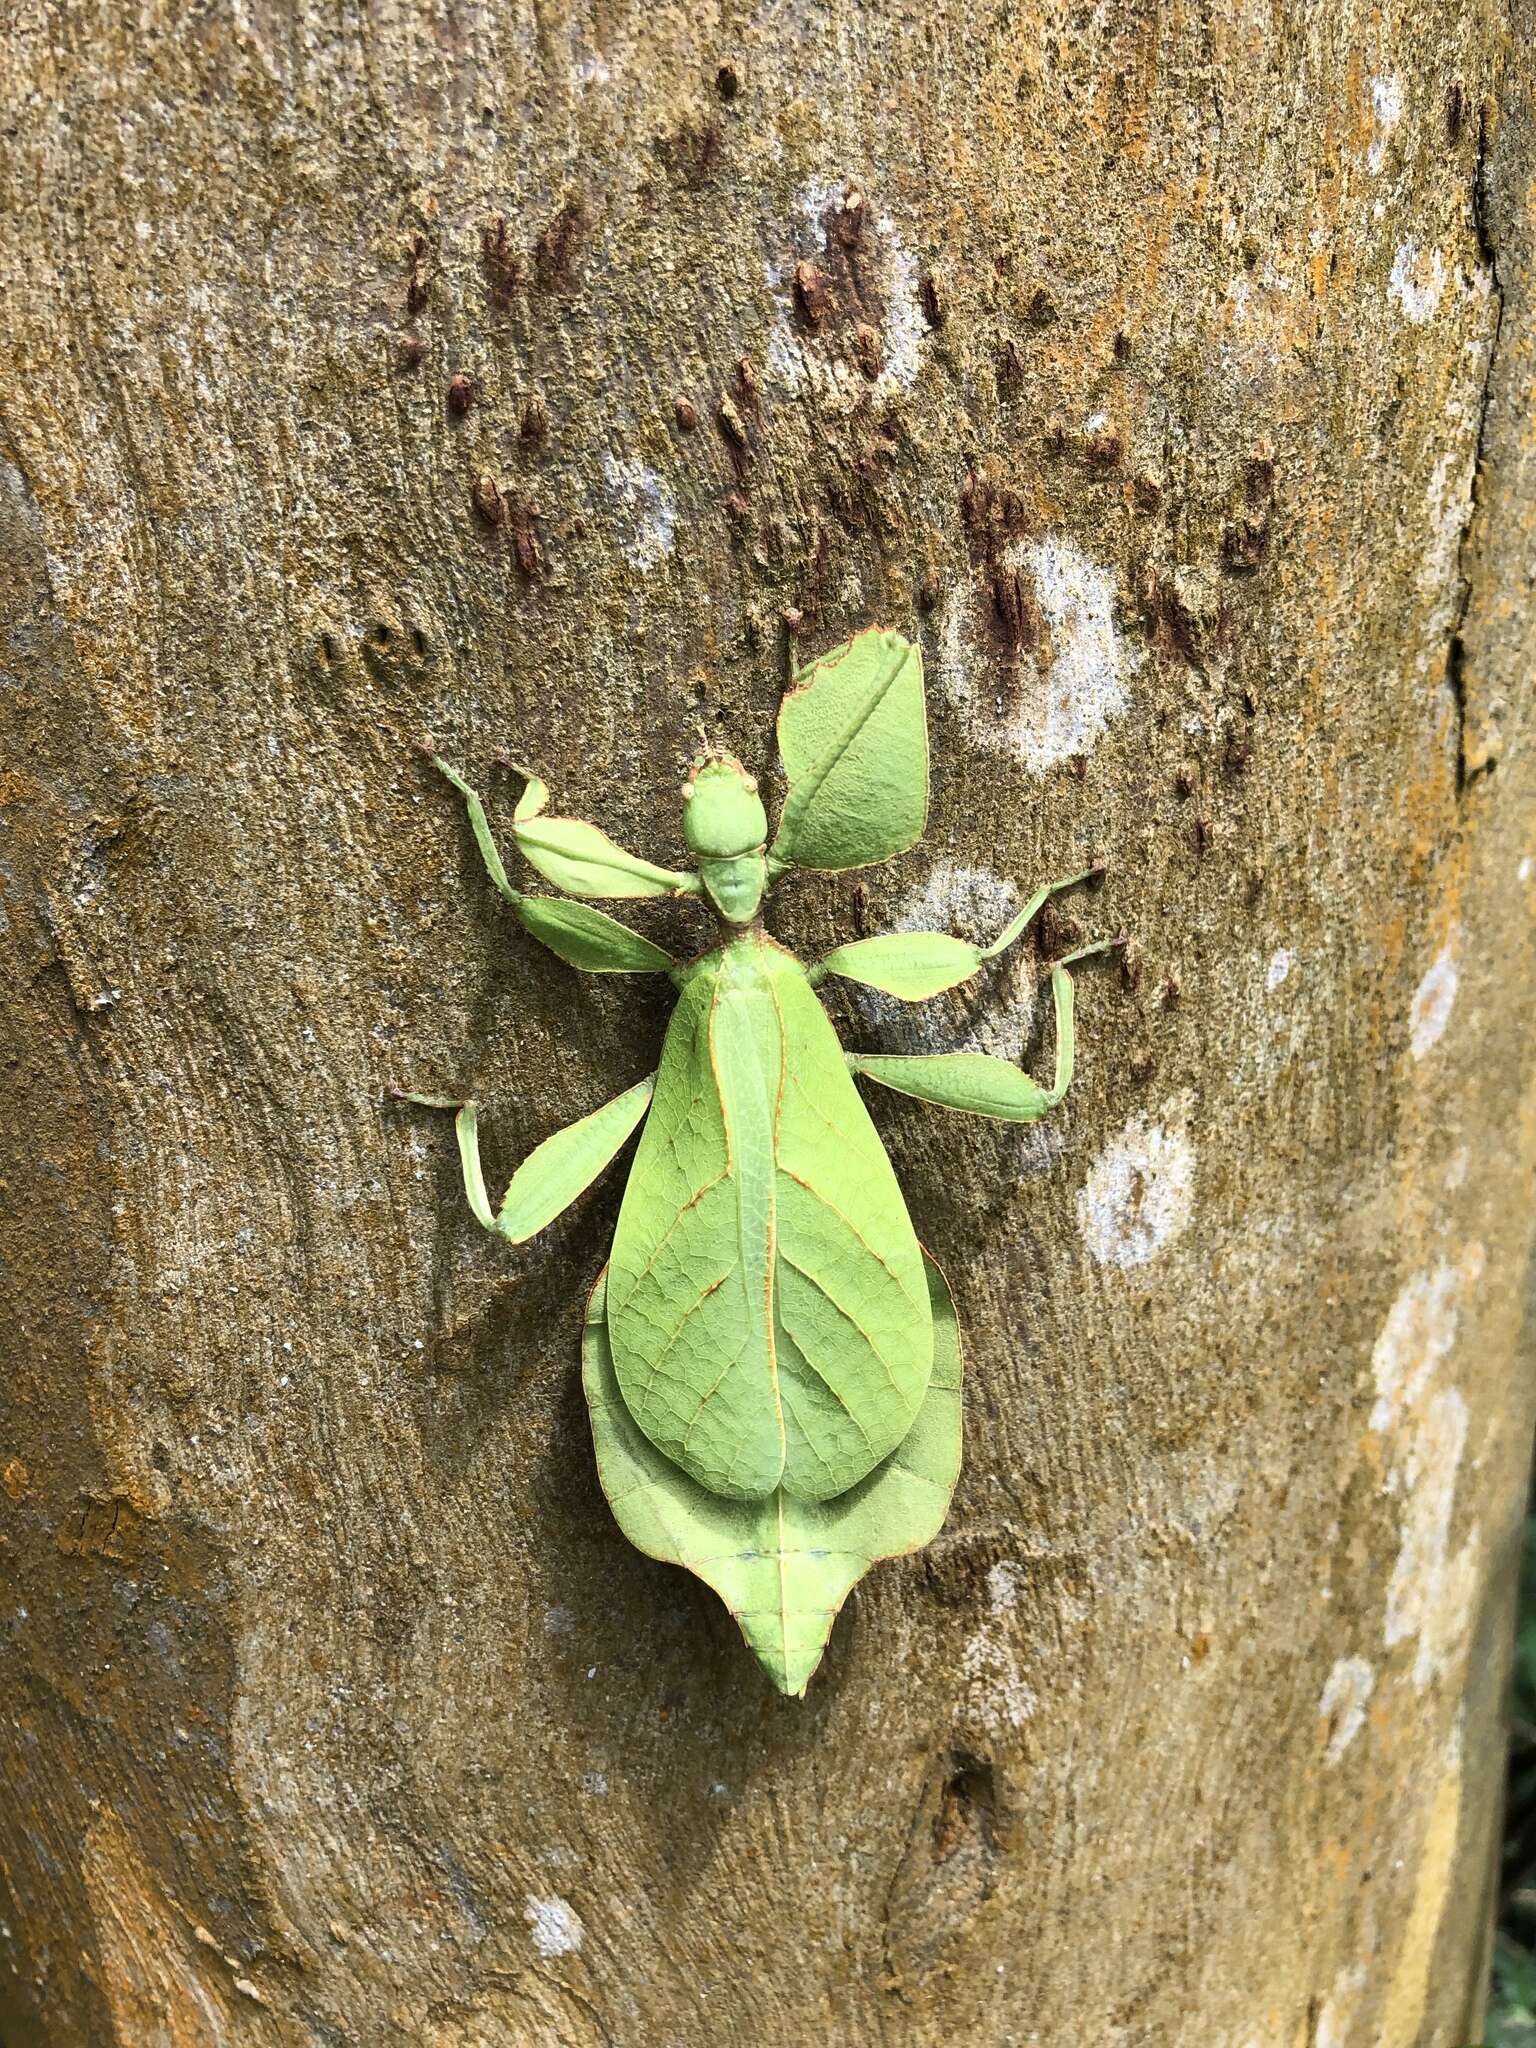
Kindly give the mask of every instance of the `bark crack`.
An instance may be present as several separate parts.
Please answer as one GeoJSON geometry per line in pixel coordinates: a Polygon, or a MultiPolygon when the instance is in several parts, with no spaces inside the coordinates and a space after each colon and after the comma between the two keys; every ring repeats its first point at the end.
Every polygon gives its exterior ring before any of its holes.
{"type": "Polygon", "coordinates": [[[1479,255],[1491,280],[1494,317],[1478,400],[1478,419],[1469,507],[1458,544],[1457,566],[1460,596],[1448,638],[1446,674],[1454,705],[1456,725],[1456,794],[1461,801],[1475,781],[1491,775],[1498,762],[1492,751],[1472,766],[1468,757],[1468,697],[1466,627],[1474,592],[1476,563],[1468,559],[1474,545],[1483,499],[1489,423],[1495,377],[1500,365],[1506,294],[1500,272],[1498,247],[1492,223],[1488,184],[1490,153],[1487,103],[1479,109],[1477,146],[1473,167],[1471,211],[1479,255]]]}

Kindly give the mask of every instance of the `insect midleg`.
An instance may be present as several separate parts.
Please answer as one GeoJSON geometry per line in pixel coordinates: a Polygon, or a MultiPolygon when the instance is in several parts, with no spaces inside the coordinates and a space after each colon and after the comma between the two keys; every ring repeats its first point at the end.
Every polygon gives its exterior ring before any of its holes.
{"type": "Polygon", "coordinates": [[[485,1181],[478,1141],[478,1106],[475,1102],[419,1096],[392,1089],[396,1098],[428,1107],[456,1110],[455,1126],[469,1207],[479,1224],[514,1243],[524,1243],[571,1205],[601,1174],[642,1119],[651,1102],[656,1077],[654,1073],[591,1113],[551,1135],[529,1153],[515,1172],[498,1209],[493,1211],[485,1181]]]}
{"type": "Polygon", "coordinates": [[[952,934],[926,931],[888,933],[839,946],[808,970],[807,979],[816,988],[830,974],[875,987],[906,1000],[919,1001],[963,984],[1010,947],[1053,895],[1100,877],[1105,869],[1098,865],[1075,875],[1046,884],[1034,892],[994,941],[983,947],[952,934]]]}
{"type": "Polygon", "coordinates": [[[1066,1094],[1073,1078],[1075,1053],[1074,986],[1067,969],[1081,960],[1114,950],[1124,944],[1123,936],[1093,942],[1073,951],[1054,964],[1051,970],[1056,1047],[1054,1083],[1044,1094],[1046,1108],[1055,1107],[1066,1094]]]}
{"type": "Polygon", "coordinates": [[[1072,1082],[1075,1056],[1074,985],[1067,967],[1082,959],[1111,949],[1124,942],[1119,938],[1090,944],[1056,962],[1051,971],[1056,1040],[1055,1073],[1051,1087],[1043,1088],[1013,1063],[976,1052],[913,1056],[847,1055],[851,1071],[901,1093],[951,1109],[1012,1122],[1034,1122],[1062,1101],[1072,1082]]]}

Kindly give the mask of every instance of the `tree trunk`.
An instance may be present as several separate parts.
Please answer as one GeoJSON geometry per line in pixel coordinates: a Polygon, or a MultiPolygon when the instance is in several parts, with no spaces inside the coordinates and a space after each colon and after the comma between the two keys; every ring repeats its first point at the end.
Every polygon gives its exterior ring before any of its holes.
{"type": "MultiPolygon", "coordinates": [[[[1520,1317],[1532,1235],[1536,444],[1530,0],[1290,6],[910,0],[655,7],[642,0],[117,8],[35,0],[4,48],[3,878],[15,966],[7,1033],[4,1805],[0,2002],[9,2048],[421,2043],[437,2048],[965,2043],[1458,2048],[1476,2036],[1497,1833],[1505,1640],[1534,1400],[1520,1317]],[[874,1105],[920,1229],[953,1283],[967,1339],[967,1465],[943,1535],[854,1594],[806,1701],[775,1697],[706,1589],[628,1548],[600,1497],[578,1384],[579,1317],[615,1218],[620,1175],[521,1252],[468,1218],[446,1123],[381,1101],[387,1083],[481,1097],[492,1173],[654,1063],[666,992],[572,975],[519,931],[487,886],[456,801],[412,750],[425,729],[509,812],[497,751],[538,764],[566,809],[674,862],[678,768],[700,722],[767,770],[787,666],[873,619],[922,637],[936,795],[925,847],[886,868],[781,889],[777,930],[805,952],[913,917],[990,937],[1024,888],[1105,856],[1111,876],[981,991],[913,1011],[834,998],[849,1042],[1050,1054],[1035,990],[1045,949],[1124,925],[1126,964],[1083,971],[1077,1085],[1049,1123],[1023,1133],[884,1099],[874,1105]]],[[[692,946],[696,913],[634,918],[692,946]]]]}

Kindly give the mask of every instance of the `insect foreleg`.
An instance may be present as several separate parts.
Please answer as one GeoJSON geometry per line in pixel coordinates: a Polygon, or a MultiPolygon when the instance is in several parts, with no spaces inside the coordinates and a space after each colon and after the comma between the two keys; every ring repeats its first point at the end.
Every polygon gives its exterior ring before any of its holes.
{"type": "Polygon", "coordinates": [[[526,930],[568,964],[587,972],[672,972],[677,964],[661,947],[590,905],[565,899],[525,894],[510,884],[479,795],[448,763],[431,753],[432,763],[464,797],[474,836],[491,881],[516,914],[526,930]]]}
{"type": "Polygon", "coordinates": [[[1100,863],[1076,875],[1044,885],[1035,892],[997,938],[989,945],[978,950],[980,961],[989,961],[997,957],[1015,942],[1051,897],[1066,890],[1100,878],[1105,871],[1104,864],[1100,863]]]}
{"type": "Polygon", "coordinates": [[[521,894],[511,886],[479,794],[455,769],[429,748],[425,749],[432,764],[464,798],[474,837],[489,877],[500,894],[509,902],[516,905],[521,901],[521,894]]]}

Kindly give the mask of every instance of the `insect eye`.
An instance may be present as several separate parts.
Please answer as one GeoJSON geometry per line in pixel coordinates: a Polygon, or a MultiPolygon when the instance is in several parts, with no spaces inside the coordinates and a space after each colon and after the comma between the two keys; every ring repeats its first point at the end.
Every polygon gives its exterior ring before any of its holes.
{"type": "Polygon", "coordinates": [[[681,795],[684,801],[691,800],[695,794],[695,784],[690,780],[683,783],[681,790],[681,795]]]}
{"type": "Polygon", "coordinates": [[[747,776],[744,780],[744,787],[748,793],[756,793],[758,786],[758,779],[754,776],[747,776]]]}

